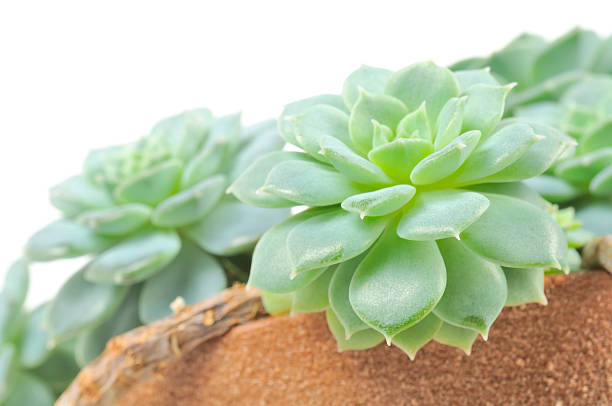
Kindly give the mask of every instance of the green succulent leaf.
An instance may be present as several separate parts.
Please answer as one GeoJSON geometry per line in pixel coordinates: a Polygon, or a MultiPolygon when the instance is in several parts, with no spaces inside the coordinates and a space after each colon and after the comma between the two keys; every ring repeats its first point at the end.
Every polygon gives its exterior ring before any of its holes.
{"type": "Polygon", "coordinates": [[[404,330],[393,337],[393,344],[403,350],[408,355],[411,360],[414,360],[417,352],[432,339],[442,324],[442,321],[432,313],[429,313],[425,318],[416,324],[404,330]]]}
{"type": "Polygon", "coordinates": [[[180,161],[176,160],[170,160],[146,170],[121,182],[114,190],[114,197],[117,202],[124,203],[140,203],[154,206],[162,201],[176,190],[182,170],[182,165],[180,161]]]}
{"type": "Polygon", "coordinates": [[[177,297],[181,297],[188,306],[208,298],[224,289],[228,285],[224,270],[214,258],[191,243],[184,243],[177,257],[161,271],[145,281],[139,299],[138,310],[140,319],[145,325],[173,314],[170,305],[177,297]]]}
{"type": "Polygon", "coordinates": [[[21,364],[28,368],[33,368],[42,364],[48,356],[50,352],[51,337],[48,331],[44,326],[45,316],[47,309],[47,305],[41,305],[28,314],[24,328],[23,335],[21,340],[20,359],[21,364]]]}
{"type": "Polygon", "coordinates": [[[454,139],[443,148],[427,156],[423,159],[415,166],[410,175],[410,179],[414,184],[419,185],[429,184],[437,182],[447,177],[459,169],[478,145],[481,135],[480,131],[468,131],[454,139]]]}
{"type": "Polygon", "coordinates": [[[435,242],[408,241],[397,237],[393,226],[388,229],[375,244],[356,270],[350,285],[349,298],[354,310],[363,321],[384,335],[389,343],[392,337],[423,319],[436,305],[444,292],[446,281],[445,264],[435,242]]]}
{"type": "Polygon", "coordinates": [[[508,306],[516,306],[528,303],[538,303],[543,305],[547,305],[547,299],[544,290],[544,270],[540,269],[530,269],[512,268],[504,267],[503,270],[507,283],[507,288],[508,292],[505,305],[508,306]]]}
{"type": "Polygon", "coordinates": [[[288,314],[291,310],[292,305],[293,301],[293,293],[273,293],[265,291],[261,293],[262,302],[265,309],[269,314],[275,316],[288,314]]]}
{"type": "Polygon", "coordinates": [[[490,203],[489,207],[479,219],[461,233],[461,238],[466,245],[481,256],[494,262],[505,266],[526,268],[533,267],[540,268],[544,267],[563,268],[567,254],[567,242],[561,230],[552,217],[542,209],[521,200],[511,197],[493,194],[485,194],[490,203]]]}
{"type": "Polygon", "coordinates": [[[331,279],[337,267],[334,266],[327,269],[314,280],[307,285],[295,291],[293,295],[293,299],[291,311],[294,313],[308,313],[324,311],[329,307],[329,301],[328,292],[331,279]]]}
{"type": "Polygon", "coordinates": [[[277,196],[294,202],[311,206],[325,206],[339,203],[346,198],[361,191],[356,184],[349,180],[330,166],[314,162],[297,160],[279,162],[269,173],[265,183],[261,190],[266,193],[271,193],[277,196]]]}
{"type": "Polygon", "coordinates": [[[326,158],[337,170],[349,179],[355,182],[372,185],[387,185],[393,182],[380,168],[358,154],[351,149],[335,137],[327,136],[322,136],[320,139],[320,154],[326,158]]]}
{"type": "Polygon", "coordinates": [[[358,99],[359,97],[359,88],[363,89],[368,92],[374,94],[382,94],[384,91],[385,85],[392,72],[385,69],[363,65],[358,69],[350,74],[344,83],[342,95],[346,106],[351,109],[358,99]]]}
{"type": "Polygon", "coordinates": [[[507,85],[503,86],[497,85],[477,84],[465,90],[467,98],[464,109],[463,122],[463,130],[480,130],[484,137],[487,137],[499,122],[503,114],[505,106],[505,100],[513,85],[507,85]]]}
{"type": "Polygon", "coordinates": [[[587,153],[606,148],[612,147],[612,118],[611,118],[598,126],[587,134],[580,140],[579,149],[581,153],[587,153]]]}
{"type": "Polygon", "coordinates": [[[347,212],[338,207],[324,212],[297,224],[288,234],[286,242],[293,274],[328,266],[348,260],[360,254],[370,247],[380,235],[389,221],[388,217],[370,217],[362,219],[355,213],[347,212]]]}
{"type": "Polygon", "coordinates": [[[390,128],[396,128],[401,119],[408,113],[406,107],[402,102],[395,98],[387,95],[379,94],[372,94],[362,90],[357,101],[352,109],[349,120],[349,130],[350,136],[356,148],[360,153],[365,154],[372,149],[374,128],[373,120],[390,128]]]}
{"type": "Polygon", "coordinates": [[[521,34],[503,49],[493,54],[489,60],[489,64],[494,72],[502,76],[509,81],[518,82],[518,88],[522,88],[531,85],[532,77],[532,68],[535,60],[546,46],[546,41],[541,37],[529,34],[521,34]]]}
{"type": "Polygon", "coordinates": [[[73,217],[87,210],[110,207],[114,204],[108,192],[103,188],[97,186],[92,183],[84,176],[74,176],[57,185],[50,189],[50,197],[51,203],[68,217],[73,217]]]}
{"type": "Polygon", "coordinates": [[[109,317],[118,307],[127,292],[127,287],[102,283],[94,283],[87,281],[84,277],[86,267],[73,275],[60,289],[56,296],[49,304],[46,312],[44,325],[48,328],[54,341],[61,341],[76,336],[87,328],[91,328],[99,324],[109,317]]]}
{"type": "Polygon", "coordinates": [[[577,185],[588,185],[592,178],[608,166],[612,164],[612,148],[606,148],[583,155],[577,156],[573,158],[565,160],[557,165],[555,169],[555,175],[561,178],[577,185]]]}
{"type": "Polygon", "coordinates": [[[311,158],[307,155],[299,152],[279,151],[275,151],[261,157],[254,161],[236,181],[232,184],[228,190],[236,196],[241,201],[260,207],[274,208],[275,207],[288,207],[296,204],[289,200],[281,198],[272,193],[266,192],[262,189],[269,174],[276,165],[286,161],[303,160],[307,162],[313,162],[311,158]]]}
{"type": "Polygon", "coordinates": [[[436,242],[445,261],[447,278],[446,288],[442,297],[434,310],[435,315],[447,323],[457,326],[476,330],[486,339],[491,326],[503,308],[507,295],[507,286],[503,271],[500,266],[490,262],[475,254],[464,246],[461,242],[454,239],[447,239],[436,242]]]}
{"type": "Polygon", "coordinates": [[[187,164],[181,176],[180,185],[183,190],[199,184],[210,176],[220,171],[227,155],[228,146],[226,141],[222,140],[208,145],[190,160],[187,164]]]}
{"type": "Polygon", "coordinates": [[[478,336],[478,332],[474,330],[455,326],[443,322],[434,335],[434,340],[445,345],[456,347],[462,350],[468,355],[470,355],[472,346],[478,336]]]}
{"type": "Polygon", "coordinates": [[[319,153],[321,138],[325,136],[334,138],[346,145],[352,145],[352,142],[348,135],[349,121],[349,117],[344,111],[328,105],[317,105],[309,108],[299,115],[290,118],[294,127],[294,134],[299,146],[317,160],[327,161],[326,156],[319,153]]]}
{"type": "Polygon", "coordinates": [[[161,227],[181,227],[202,219],[214,207],[224,194],[227,184],[226,176],[222,175],[215,175],[204,180],[197,184],[162,201],[156,208],[152,215],[151,220],[154,225],[161,227]]]}
{"type": "Polygon", "coordinates": [[[188,111],[166,118],[157,123],[152,129],[150,133],[152,137],[159,137],[164,139],[170,146],[173,155],[183,160],[187,160],[191,157],[193,153],[199,149],[209,136],[210,126],[213,121],[213,116],[210,110],[202,108],[188,111]]]}
{"type": "Polygon", "coordinates": [[[92,230],[97,234],[112,236],[118,236],[125,235],[137,230],[148,222],[152,212],[151,207],[137,203],[129,203],[109,208],[83,212],[76,218],[77,222],[86,226],[92,230]]]}
{"type": "Polygon", "coordinates": [[[248,285],[253,286],[272,293],[289,293],[305,286],[319,276],[324,269],[303,272],[291,278],[293,268],[287,247],[287,238],[289,234],[296,226],[317,215],[329,209],[311,209],[293,216],[268,230],[261,238],[255,248],[253,255],[248,285]]]}
{"type": "Polygon", "coordinates": [[[410,183],[410,175],[414,167],[424,158],[433,152],[433,147],[431,143],[425,140],[418,138],[396,138],[395,140],[371,150],[368,155],[368,158],[382,169],[385,173],[398,182],[410,183]]]}
{"type": "Polygon", "coordinates": [[[464,93],[467,89],[473,86],[478,84],[491,85],[499,85],[499,83],[491,73],[489,68],[482,68],[478,69],[471,69],[459,70],[454,72],[456,79],[459,85],[460,93],[464,93]]]}
{"type": "Polygon", "coordinates": [[[367,328],[369,329],[356,332],[347,339],[346,334],[342,325],[332,309],[328,309],[326,312],[327,323],[332,334],[335,338],[340,352],[350,350],[362,350],[374,347],[384,341],[384,336],[375,330],[367,328]]]}
{"type": "Polygon", "coordinates": [[[444,105],[437,118],[436,127],[436,133],[434,146],[437,151],[445,147],[459,136],[462,129],[464,109],[466,97],[462,97],[460,98],[452,98],[444,105]]]}
{"type": "Polygon", "coordinates": [[[23,259],[19,259],[12,264],[7,271],[4,278],[4,283],[2,293],[13,303],[16,308],[21,308],[24,304],[28,289],[29,283],[29,270],[27,262],[23,259]]]}
{"type": "Polygon", "coordinates": [[[595,196],[601,197],[608,196],[612,196],[612,163],[605,168],[596,175],[594,176],[589,185],[589,189],[591,193],[595,196]]]}
{"type": "Polygon", "coordinates": [[[473,223],[487,210],[489,203],[486,197],[478,193],[466,191],[448,189],[435,191],[418,193],[410,206],[406,210],[401,219],[397,228],[398,237],[408,240],[426,241],[453,237],[457,238],[461,232],[473,223]]]}
{"type": "Polygon", "coordinates": [[[436,118],[448,100],[459,95],[459,89],[457,81],[451,71],[445,68],[437,66],[431,62],[426,62],[412,65],[406,68],[392,74],[386,84],[385,93],[395,97],[403,102],[409,111],[415,110],[425,101],[427,105],[427,111],[431,125],[436,122],[436,118]]]}
{"type": "Polygon", "coordinates": [[[533,144],[542,139],[542,137],[537,135],[529,125],[522,123],[516,123],[504,127],[487,138],[476,148],[459,172],[455,180],[456,183],[467,183],[475,180],[484,178],[500,171],[520,158],[529,148],[533,144]]]}
{"type": "Polygon", "coordinates": [[[389,127],[379,123],[373,119],[372,123],[374,128],[372,143],[372,148],[375,149],[381,146],[386,144],[394,139],[395,135],[389,127]]]}
{"type": "Polygon", "coordinates": [[[85,278],[91,282],[108,282],[129,285],[144,280],[159,271],[173,259],[179,251],[181,242],[176,232],[170,230],[154,229],[146,229],[136,233],[94,258],[85,268],[85,278]]]}
{"type": "Polygon", "coordinates": [[[612,229],[612,208],[608,201],[595,200],[590,202],[580,205],[576,212],[576,216],[583,224],[584,228],[600,236],[609,234],[612,229]]]}
{"type": "Polygon", "coordinates": [[[424,101],[418,108],[402,118],[397,127],[397,136],[404,138],[412,138],[416,132],[416,137],[424,140],[430,142],[433,140],[433,136],[427,113],[426,103],[424,101]]]}
{"type": "Polygon", "coordinates": [[[6,398],[10,395],[10,392],[13,385],[16,365],[17,350],[13,344],[9,342],[0,342],[0,402],[4,402],[6,398]]]}
{"type": "Polygon", "coordinates": [[[215,255],[225,256],[238,254],[251,250],[255,243],[266,230],[283,220],[290,214],[288,209],[263,209],[245,204],[230,197],[226,197],[200,221],[183,229],[186,235],[205,250],[215,255]]]}
{"type": "Polygon", "coordinates": [[[393,213],[401,208],[412,199],[416,191],[415,187],[408,185],[397,185],[351,196],[344,200],[340,206],[347,211],[357,213],[362,217],[369,216],[382,216],[393,213]]]}
{"type": "Polygon", "coordinates": [[[489,193],[503,195],[519,199],[527,202],[546,211],[550,209],[550,203],[544,199],[535,191],[523,182],[509,182],[505,183],[487,183],[472,185],[465,188],[467,189],[481,193],[489,193]]]}
{"type": "Polygon", "coordinates": [[[140,291],[140,287],[132,287],[115,313],[101,324],[92,329],[83,332],[77,339],[74,353],[78,365],[82,368],[99,356],[103,351],[108,341],[113,337],[139,326],[140,322],[138,315],[138,304],[140,291]]]}
{"type": "Polygon", "coordinates": [[[45,362],[31,372],[44,382],[56,393],[62,393],[68,386],[79,372],[80,369],[74,358],[74,349],[73,345],[66,345],[56,347],[45,362]]]}
{"type": "Polygon", "coordinates": [[[569,201],[581,195],[582,194],[582,190],[567,182],[565,180],[548,175],[541,175],[525,181],[527,185],[536,191],[547,200],[553,203],[560,203],[569,201]]]}
{"type": "Polygon", "coordinates": [[[12,299],[10,295],[4,292],[0,292],[0,343],[4,341],[8,341],[14,338],[14,336],[18,334],[21,326],[22,310],[20,305],[12,299]]]}
{"type": "Polygon", "coordinates": [[[325,94],[297,101],[286,105],[279,119],[278,126],[281,137],[287,142],[296,146],[300,146],[296,138],[292,117],[293,117],[302,113],[310,107],[318,105],[327,105],[338,108],[342,111],[347,111],[342,97],[338,95],[325,94]]]}
{"type": "Polygon", "coordinates": [[[349,289],[350,283],[357,268],[363,259],[363,254],[350,260],[340,263],[337,268],[333,273],[329,286],[329,303],[332,310],[337,319],[344,329],[345,335],[344,339],[347,340],[356,333],[363,330],[369,329],[369,326],[362,321],[353,309],[349,299],[349,289]]]}
{"type": "Polygon", "coordinates": [[[56,397],[51,389],[44,381],[32,374],[21,372],[16,376],[12,385],[11,390],[6,399],[2,404],[4,406],[23,406],[27,405],[46,406],[51,406],[54,404],[56,397]]]}
{"type": "Polygon", "coordinates": [[[25,250],[26,257],[31,260],[38,261],[49,261],[62,258],[76,257],[88,254],[96,253],[108,247],[113,241],[107,237],[101,236],[96,234],[86,226],[69,220],[62,219],[49,224],[31,236],[26,245],[25,250]]]}

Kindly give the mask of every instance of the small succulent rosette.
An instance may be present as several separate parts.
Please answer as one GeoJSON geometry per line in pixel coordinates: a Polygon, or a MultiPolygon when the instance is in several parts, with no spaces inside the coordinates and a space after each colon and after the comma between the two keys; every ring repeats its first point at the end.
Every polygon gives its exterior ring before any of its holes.
{"type": "Polygon", "coordinates": [[[109,338],[143,323],[147,324],[171,314],[170,304],[177,306],[198,302],[228,287],[227,274],[246,278],[252,249],[260,234],[289,215],[288,209],[264,210],[240,202],[226,192],[228,185],[260,154],[280,149],[285,142],[278,136],[274,120],[242,130],[239,114],[214,119],[209,110],[201,109],[186,112],[163,120],[153,127],[151,133],[135,143],[93,151],[86,160],[82,174],[70,178],[51,190],[51,202],[63,213],[63,218],[48,225],[31,237],[24,251],[31,262],[90,255],[90,261],[65,283],[49,306],[45,316],[53,339],[60,342],[77,336],[77,359],[82,366],[98,355],[109,338]]]}
{"type": "Polygon", "coordinates": [[[511,86],[499,84],[487,70],[468,70],[455,73],[431,63],[419,63],[396,72],[364,66],[348,76],[341,95],[321,95],[287,105],[279,121],[281,137],[304,151],[277,151],[259,158],[229,188],[240,200],[262,207],[309,206],[265,233],[255,248],[249,284],[264,291],[264,302],[270,313],[327,311],[327,321],[340,349],[365,349],[385,340],[403,349],[411,357],[431,339],[469,351],[478,334],[486,338],[490,328],[504,306],[533,302],[546,303],[543,286],[545,268],[568,269],[568,249],[565,234],[548,211],[551,205],[519,181],[541,174],[570,147],[574,141],[555,129],[539,124],[530,125],[518,120],[500,122],[511,86]]]}
{"type": "Polygon", "coordinates": [[[10,267],[6,275],[2,291],[0,291],[0,404],[4,406],[23,406],[28,405],[51,406],[80,370],[74,358],[73,341],[54,346],[49,344],[50,338],[43,325],[43,318],[47,305],[43,304],[31,311],[25,311],[24,305],[29,283],[29,273],[26,261],[18,260],[10,267]]]}

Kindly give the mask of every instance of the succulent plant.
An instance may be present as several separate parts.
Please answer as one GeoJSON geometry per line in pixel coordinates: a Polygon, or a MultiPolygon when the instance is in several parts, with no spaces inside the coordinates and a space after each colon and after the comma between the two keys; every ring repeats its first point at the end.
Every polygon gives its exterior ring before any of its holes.
{"type": "Polygon", "coordinates": [[[86,160],[82,174],[70,178],[51,189],[51,200],[64,216],[40,230],[29,239],[25,249],[26,257],[33,262],[88,255],[91,259],[63,285],[48,307],[45,317],[52,339],[61,342],[77,337],[76,348],[77,359],[81,365],[96,357],[110,337],[144,323],[148,323],[171,314],[170,304],[176,299],[175,306],[195,303],[224,289],[228,283],[226,273],[237,276],[247,268],[254,243],[264,231],[287,216],[288,209],[266,210],[243,204],[225,192],[229,184],[260,154],[282,148],[283,142],[276,130],[276,122],[268,121],[242,131],[239,114],[214,119],[209,109],[191,110],[163,120],[138,142],[93,151],[86,160]]]}
{"type": "Polygon", "coordinates": [[[432,339],[468,351],[479,333],[484,337],[504,306],[530,302],[545,303],[543,280],[545,268],[568,269],[568,253],[565,235],[548,211],[550,205],[520,181],[543,173],[574,141],[557,130],[541,124],[530,125],[519,120],[501,121],[505,100],[512,86],[500,85],[486,69],[454,72],[431,63],[418,63],[396,72],[364,66],[347,77],[341,95],[322,95],[288,104],[279,119],[280,136],[303,151],[275,151],[256,160],[229,188],[238,199],[262,207],[309,206],[266,232],[257,244],[253,256],[249,285],[262,289],[265,306],[270,313],[327,311],[327,321],[340,349],[369,348],[386,339],[413,357],[420,347],[432,339]]]}
{"type": "Polygon", "coordinates": [[[43,315],[47,305],[43,304],[31,311],[23,310],[29,283],[29,273],[27,263],[23,260],[18,260],[10,267],[6,275],[3,289],[0,293],[0,406],[15,406],[34,405],[39,406],[52,405],[57,397],[72,380],[78,371],[71,346],[73,342],[55,346],[49,345],[49,337],[43,326],[43,315]]]}
{"type": "Polygon", "coordinates": [[[600,235],[612,233],[612,37],[604,40],[591,31],[575,29],[550,43],[537,36],[523,34],[499,51],[487,58],[476,58],[458,63],[454,68],[489,66],[493,75],[503,82],[518,82],[516,95],[509,100],[508,114],[532,121],[551,125],[570,135],[578,141],[577,148],[569,150],[564,159],[545,174],[529,181],[530,185],[550,201],[565,206],[577,206],[576,217],[583,222],[586,228],[600,235]]]}

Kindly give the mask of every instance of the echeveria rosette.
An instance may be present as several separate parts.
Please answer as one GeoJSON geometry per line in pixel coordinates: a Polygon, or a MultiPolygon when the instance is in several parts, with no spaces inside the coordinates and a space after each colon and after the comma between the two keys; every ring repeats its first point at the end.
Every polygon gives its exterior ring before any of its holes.
{"type": "Polygon", "coordinates": [[[57,397],[79,372],[73,354],[72,343],[65,343],[61,345],[53,344],[43,324],[43,316],[47,305],[43,304],[31,311],[23,309],[29,283],[29,272],[27,262],[19,259],[10,267],[5,277],[3,288],[0,292],[0,405],[7,406],[35,405],[40,406],[53,405],[57,397]]]}
{"type": "Polygon", "coordinates": [[[277,151],[259,158],[229,188],[240,200],[263,207],[311,206],[264,233],[254,251],[249,284],[264,290],[264,304],[270,313],[326,311],[328,323],[341,349],[368,348],[386,339],[413,356],[419,348],[431,339],[468,350],[479,333],[486,338],[490,327],[504,306],[544,301],[543,278],[545,268],[567,269],[567,244],[564,234],[547,210],[549,204],[519,181],[544,172],[574,142],[558,131],[543,125],[533,127],[520,121],[501,122],[505,99],[512,86],[501,85],[485,70],[454,72],[431,63],[419,63],[396,72],[363,66],[346,79],[342,96],[324,94],[287,105],[279,121],[280,136],[305,152],[277,151]]]}
{"type": "Polygon", "coordinates": [[[612,37],[603,40],[593,31],[574,29],[551,43],[538,36],[522,34],[501,50],[486,58],[474,58],[457,63],[453,68],[458,69],[489,67],[492,74],[502,82],[517,82],[517,91],[510,97],[507,114],[554,126],[569,134],[579,142],[575,156],[569,151],[564,162],[558,164],[544,175],[530,181],[530,185],[549,200],[564,206],[576,206],[578,219],[582,220],[588,229],[599,234],[612,234],[612,120],[612,37]]]}
{"type": "Polygon", "coordinates": [[[239,114],[214,119],[207,109],[189,111],[163,120],[138,142],[93,151],[86,160],[82,174],[70,178],[51,190],[51,200],[64,216],[30,237],[25,250],[27,257],[34,262],[89,255],[91,260],[67,281],[50,304],[45,317],[55,341],[62,341],[77,337],[77,358],[82,365],[98,355],[108,338],[144,323],[148,323],[171,314],[170,304],[179,297],[187,304],[198,302],[224,289],[228,283],[226,272],[246,271],[255,242],[265,230],[285,218],[289,213],[287,209],[265,210],[242,203],[226,192],[227,187],[259,155],[282,148],[284,142],[278,135],[275,121],[264,122],[243,131],[239,114]]]}

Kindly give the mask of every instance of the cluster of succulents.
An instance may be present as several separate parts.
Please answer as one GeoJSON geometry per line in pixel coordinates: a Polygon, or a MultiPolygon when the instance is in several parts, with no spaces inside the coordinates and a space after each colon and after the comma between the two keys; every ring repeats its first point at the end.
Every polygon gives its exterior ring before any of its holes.
{"type": "Polygon", "coordinates": [[[70,342],[59,345],[52,345],[48,334],[43,324],[43,317],[47,304],[42,304],[30,312],[23,310],[29,283],[29,272],[27,262],[19,259],[8,269],[0,296],[0,406],[22,406],[26,405],[51,406],[56,398],[77,374],[79,369],[75,361],[72,347],[74,343],[70,342]]]}
{"type": "Polygon", "coordinates": [[[501,50],[486,58],[475,58],[458,63],[453,68],[458,69],[466,67],[490,67],[492,73],[502,82],[518,82],[517,93],[509,102],[508,114],[536,122],[552,125],[576,139],[579,145],[567,153],[566,158],[553,167],[545,174],[530,181],[529,184],[548,200],[566,206],[574,206],[577,210],[576,215],[589,230],[601,235],[612,233],[612,37],[602,40],[595,32],[575,29],[550,43],[539,37],[525,34],[520,36],[501,50]]]}
{"type": "Polygon", "coordinates": [[[321,95],[288,104],[279,119],[280,136],[304,152],[276,151],[260,157],[229,188],[239,200],[261,207],[276,208],[299,206],[309,207],[267,231],[257,244],[253,256],[249,285],[262,289],[265,307],[272,313],[326,311],[328,324],[341,349],[360,349],[374,346],[386,339],[412,356],[431,339],[469,351],[479,333],[485,338],[503,307],[532,302],[544,303],[543,282],[545,269],[569,270],[568,248],[565,234],[549,211],[551,205],[520,181],[542,174],[575,144],[571,138],[549,126],[517,119],[501,120],[512,85],[502,85],[485,69],[471,69],[454,72],[431,63],[418,63],[396,72],[364,66],[347,77],[341,95],[321,95]]]}
{"type": "Polygon", "coordinates": [[[262,232],[288,216],[288,209],[266,210],[243,204],[225,192],[227,187],[259,155],[283,147],[273,120],[242,130],[240,114],[214,118],[209,110],[199,109],[166,118],[153,127],[150,133],[137,142],[93,151],[86,159],[82,173],[66,180],[51,190],[51,203],[62,212],[62,218],[44,227],[30,238],[25,247],[25,256],[30,261],[48,261],[72,257],[89,256],[87,263],[66,282],[48,305],[43,317],[52,341],[60,343],[75,339],[76,358],[81,366],[100,354],[108,338],[140,325],[150,323],[171,314],[171,303],[179,307],[197,302],[217,293],[228,286],[228,281],[246,279],[252,248],[262,232]]]}

